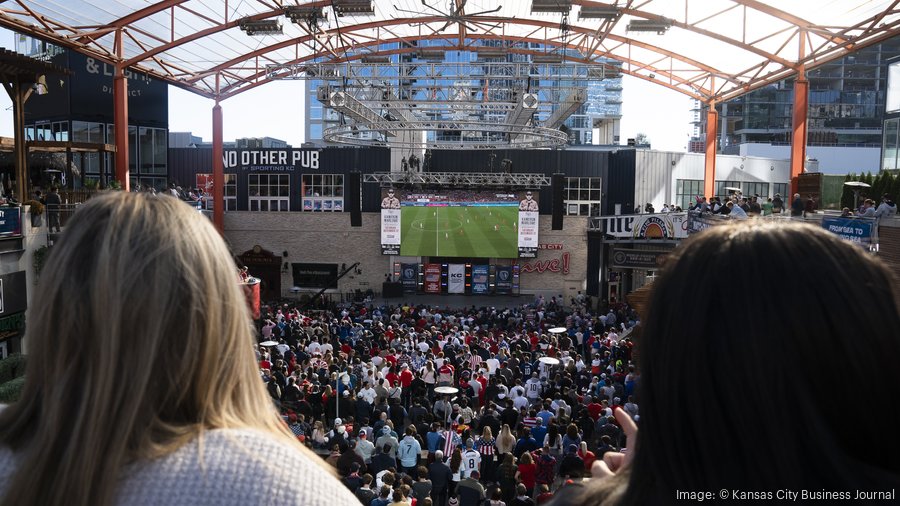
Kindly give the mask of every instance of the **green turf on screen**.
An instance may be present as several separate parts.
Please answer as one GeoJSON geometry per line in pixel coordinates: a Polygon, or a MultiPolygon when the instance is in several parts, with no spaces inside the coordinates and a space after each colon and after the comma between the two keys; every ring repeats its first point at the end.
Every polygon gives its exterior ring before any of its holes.
{"type": "Polygon", "coordinates": [[[518,208],[514,206],[410,207],[401,208],[401,245],[400,254],[404,256],[426,256],[500,258],[516,258],[518,254],[517,238],[518,208]]]}

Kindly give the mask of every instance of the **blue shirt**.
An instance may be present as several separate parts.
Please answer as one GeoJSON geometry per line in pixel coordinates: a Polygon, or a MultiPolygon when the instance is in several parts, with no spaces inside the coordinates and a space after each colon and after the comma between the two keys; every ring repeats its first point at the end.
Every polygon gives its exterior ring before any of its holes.
{"type": "Polygon", "coordinates": [[[421,453],[421,447],[418,441],[411,436],[407,435],[400,443],[398,449],[397,454],[403,467],[412,467],[417,465],[419,457],[421,453]]]}
{"type": "Polygon", "coordinates": [[[426,442],[429,453],[434,453],[439,449],[440,441],[442,437],[439,432],[428,432],[426,435],[426,442]]]}

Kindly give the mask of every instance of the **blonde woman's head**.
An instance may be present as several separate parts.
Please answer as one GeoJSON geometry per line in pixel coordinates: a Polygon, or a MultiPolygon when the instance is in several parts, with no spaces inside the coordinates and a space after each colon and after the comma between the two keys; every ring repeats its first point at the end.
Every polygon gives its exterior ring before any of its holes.
{"type": "Polygon", "coordinates": [[[234,275],[236,267],[228,250],[209,220],[174,197],[118,192],[93,199],[76,211],[57,244],[52,249],[33,298],[41,302],[30,307],[25,341],[29,350],[28,372],[21,400],[0,415],[0,441],[18,450],[23,460],[2,504],[62,503],[63,497],[69,505],[110,503],[118,467],[129,461],[168,453],[205,429],[228,427],[261,427],[287,435],[259,380],[249,310],[234,275]],[[54,487],[41,486],[39,481],[55,475],[54,487]]]}

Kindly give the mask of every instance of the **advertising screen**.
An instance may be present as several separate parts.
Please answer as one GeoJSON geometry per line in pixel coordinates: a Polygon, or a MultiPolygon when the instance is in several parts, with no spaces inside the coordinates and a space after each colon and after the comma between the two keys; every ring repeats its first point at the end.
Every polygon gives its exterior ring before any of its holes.
{"type": "Polygon", "coordinates": [[[420,256],[514,258],[531,255],[537,248],[537,226],[538,202],[531,192],[478,191],[466,190],[384,190],[382,202],[382,250],[384,254],[396,254],[398,242],[401,256],[420,256]]]}

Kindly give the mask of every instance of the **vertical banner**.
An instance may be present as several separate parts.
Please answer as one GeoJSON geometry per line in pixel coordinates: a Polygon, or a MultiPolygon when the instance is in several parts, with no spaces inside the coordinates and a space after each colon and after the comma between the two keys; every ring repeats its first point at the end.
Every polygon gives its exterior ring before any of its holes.
{"type": "Polygon", "coordinates": [[[424,292],[427,293],[437,294],[441,293],[441,264],[425,264],[424,269],[424,292]]]}
{"type": "Polygon", "coordinates": [[[261,315],[260,288],[260,280],[256,278],[250,278],[248,281],[241,284],[245,297],[253,319],[258,320],[261,315]]]}
{"type": "Polygon", "coordinates": [[[489,265],[472,265],[472,294],[485,294],[489,293],[489,265]]]}
{"type": "Polygon", "coordinates": [[[417,291],[418,264],[409,264],[405,263],[401,264],[400,279],[404,292],[413,293],[417,291]]]}
{"type": "Polygon", "coordinates": [[[519,206],[518,225],[517,229],[518,243],[518,256],[521,258],[535,258],[537,254],[538,244],[539,206],[531,191],[527,191],[520,201],[519,206]]]}
{"type": "Polygon", "coordinates": [[[511,266],[496,266],[496,294],[508,294],[512,293],[513,281],[513,270],[511,266]]]}
{"type": "Polygon", "coordinates": [[[382,255],[400,255],[401,233],[401,208],[400,201],[395,195],[393,189],[388,189],[383,194],[383,198],[381,204],[381,233],[382,255]]]}
{"type": "Polygon", "coordinates": [[[401,235],[400,226],[401,213],[400,209],[381,209],[381,242],[383,255],[400,255],[400,250],[401,235]]]}
{"type": "Polygon", "coordinates": [[[459,294],[465,293],[465,264],[448,264],[448,293],[459,294]]]}

